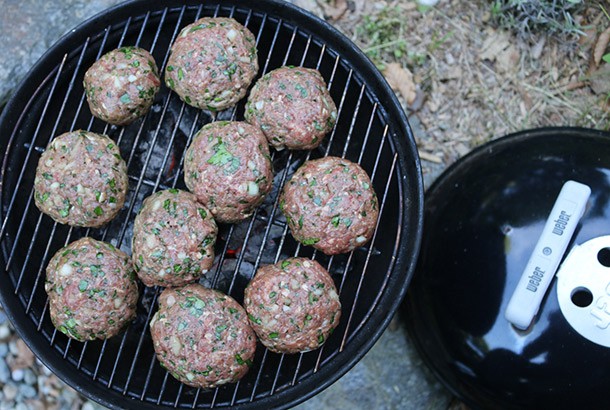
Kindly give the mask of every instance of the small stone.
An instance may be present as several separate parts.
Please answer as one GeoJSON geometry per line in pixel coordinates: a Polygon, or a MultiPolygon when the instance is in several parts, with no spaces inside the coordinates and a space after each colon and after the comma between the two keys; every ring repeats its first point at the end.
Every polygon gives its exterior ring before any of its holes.
{"type": "Polygon", "coordinates": [[[47,407],[46,402],[40,399],[31,399],[24,401],[27,406],[29,410],[48,410],[47,407]]]}
{"type": "Polygon", "coordinates": [[[29,410],[26,404],[20,402],[15,406],[15,410],[29,410]]]}
{"type": "Polygon", "coordinates": [[[37,378],[33,371],[30,369],[25,369],[24,375],[24,379],[25,383],[29,385],[33,385],[37,382],[37,378]]]}
{"type": "Polygon", "coordinates": [[[31,399],[32,398],[36,397],[37,393],[36,389],[32,386],[24,384],[19,385],[19,393],[25,398],[31,399]]]}
{"type": "Polygon", "coordinates": [[[4,360],[0,360],[0,383],[3,384],[7,383],[10,377],[11,377],[11,373],[9,368],[7,364],[4,360]]]}
{"type": "Polygon", "coordinates": [[[67,385],[61,393],[61,397],[68,403],[70,403],[74,401],[77,397],[77,393],[73,389],[68,386],[67,385]]]}
{"type": "Polygon", "coordinates": [[[10,330],[7,323],[4,323],[0,325],[0,340],[5,340],[9,338],[11,334],[10,330]]]}
{"type": "Polygon", "coordinates": [[[16,342],[16,340],[11,340],[9,343],[9,351],[13,356],[17,356],[19,352],[16,342]]]}
{"type": "Polygon", "coordinates": [[[92,402],[88,401],[84,403],[81,409],[82,410],[96,410],[96,408],[92,402]]]}
{"type": "Polygon", "coordinates": [[[0,358],[5,358],[7,355],[9,351],[8,345],[5,343],[0,343],[0,358]]]}
{"type": "Polygon", "coordinates": [[[24,370],[20,368],[13,370],[11,374],[11,377],[14,381],[19,382],[23,380],[24,376],[24,370]]]}
{"type": "Polygon", "coordinates": [[[6,384],[3,389],[3,393],[6,401],[10,401],[14,400],[18,393],[18,388],[13,384],[6,384]]]}
{"type": "Polygon", "coordinates": [[[51,370],[47,368],[44,364],[37,359],[36,362],[39,366],[41,369],[43,374],[47,376],[53,375],[52,374],[51,370]]]}

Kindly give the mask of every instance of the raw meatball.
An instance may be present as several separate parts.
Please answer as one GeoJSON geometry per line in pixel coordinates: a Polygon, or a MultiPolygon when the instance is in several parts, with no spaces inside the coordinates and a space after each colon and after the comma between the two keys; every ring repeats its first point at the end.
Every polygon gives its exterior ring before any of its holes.
{"type": "Polygon", "coordinates": [[[52,140],[39,160],[34,183],[36,207],[59,223],[84,227],[99,227],[113,219],[121,209],[124,203],[128,188],[127,168],[118,148],[110,138],[106,136],[80,130],[63,134],[52,140]]]}
{"type": "Polygon", "coordinates": [[[181,288],[166,288],[159,297],[159,309],[152,318],[150,325],[152,339],[158,360],[176,379],[191,386],[203,388],[209,388],[228,383],[236,382],[248,372],[255,354],[256,344],[256,337],[248,322],[245,310],[232,298],[218,291],[206,288],[198,284],[191,284],[181,288]]]}
{"type": "Polygon", "coordinates": [[[266,74],[256,83],[252,89],[246,105],[245,117],[246,121],[262,129],[270,144],[279,150],[284,148],[304,150],[316,148],[322,141],[325,135],[334,127],[337,115],[336,107],[321,75],[317,70],[298,67],[281,67],[266,74]]]}
{"type": "Polygon", "coordinates": [[[171,48],[171,53],[165,71],[165,84],[173,90],[188,104],[198,108],[219,111],[234,105],[244,97],[250,84],[258,71],[257,51],[255,38],[250,31],[232,18],[216,18],[204,17],[182,29],[171,48]]]}
{"type": "Polygon", "coordinates": [[[109,338],[117,334],[129,324],[136,314],[136,305],[138,298],[138,289],[129,256],[110,244],[87,237],[78,240],[59,250],[52,258],[47,266],[45,289],[49,297],[50,317],[55,327],[70,338],[80,341],[109,338]]]}
{"type": "Polygon", "coordinates": [[[274,265],[267,265],[260,268],[245,290],[244,306],[247,312],[250,323],[261,342],[272,351],[280,353],[293,353],[310,351],[319,348],[327,339],[338,324],[341,314],[341,306],[335,285],[329,274],[318,262],[304,258],[290,258],[274,265]]]}
{"type": "Polygon", "coordinates": [[[85,74],[83,83],[86,93],[88,104],[93,115],[109,123],[119,125],[125,125],[146,114],[152,105],[155,97],[160,88],[160,80],[157,67],[153,57],[144,49],[133,47],[124,47],[110,51],[104,55],[89,68],[85,74]]]}
{"type": "Polygon", "coordinates": [[[369,177],[360,166],[348,160],[336,157],[327,157],[305,162],[296,172],[284,188],[280,200],[280,207],[285,216],[294,238],[305,245],[310,245],[328,255],[348,252],[368,242],[373,235],[378,215],[378,202],[369,177]]]}
{"type": "Polygon", "coordinates": [[[229,122],[225,121],[207,124],[197,133],[186,152],[184,166],[186,187],[196,195],[198,200],[209,209],[217,221],[230,223],[242,220],[250,216],[256,207],[262,203],[265,196],[271,189],[273,176],[267,141],[259,129],[244,122],[229,122]]]}
{"type": "Polygon", "coordinates": [[[210,212],[196,201],[196,197],[190,193],[174,189],[157,192],[145,199],[134,223],[132,245],[134,267],[140,279],[146,286],[180,286],[195,281],[214,264],[214,245],[217,233],[217,226],[210,212]]]}

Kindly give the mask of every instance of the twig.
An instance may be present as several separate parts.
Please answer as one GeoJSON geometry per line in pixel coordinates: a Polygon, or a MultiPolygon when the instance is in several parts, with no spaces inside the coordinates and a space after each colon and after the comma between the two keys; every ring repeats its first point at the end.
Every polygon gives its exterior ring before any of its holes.
{"type": "Polygon", "coordinates": [[[433,154],[418,150],[419,155],[420,159],[431,162],[435,163],[440,164],[443,162],[441,158],[433,154]]]}

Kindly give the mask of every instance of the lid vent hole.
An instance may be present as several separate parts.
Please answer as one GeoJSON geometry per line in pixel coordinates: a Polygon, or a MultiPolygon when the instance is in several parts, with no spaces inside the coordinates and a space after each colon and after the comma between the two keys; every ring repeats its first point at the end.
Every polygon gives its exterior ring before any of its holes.
{"type": "Polygon", "coordinates": [[[571,301],[577,306],[583,308],[589,306],[593,300],[593,296],[590,290],[583,287],[578,288],[574,289],[571,295],[571,301]]]}
{"type": "Polygon", "coordinates": [[[610,267],[610,248],[603,248],[597,253],[597,258],[600,264],[606,267],[610,267]]]}

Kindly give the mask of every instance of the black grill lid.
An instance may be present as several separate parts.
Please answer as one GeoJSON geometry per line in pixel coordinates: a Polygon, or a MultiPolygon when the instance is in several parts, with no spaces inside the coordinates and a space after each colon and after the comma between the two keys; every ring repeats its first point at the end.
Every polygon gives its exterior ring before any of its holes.
{"type": "MultiPolygon", "coordinates": [[[[442,382],[455,394],[473,408],[497,409],[528,408],[609,408],[610,349],[586,339],[572,328],[560,310],[557,293],[557,277],[553,280],[532,325],[524,331],[516,329],[503,317],[506,308],[564,182],[572,180],[588,185],[592,191],[588,207],[573,237],[570,247],[610,233],[610,133],[576,128],[547,128],[522,132],[499,139],[478,148],[446,170],[428,190],[425,201],[425,226],[420,257],[404,305],[409,333],[426,362],[442,382]]],[[[581,308],[590,313],[602,299],[586,301],[581,308]]],[[[582,302],[573,297],[574,304],[582,302]]]]}
{"type": "Polygon", "coordinates": [[[84,23],[62,39],[45,54],[20,85],[0,117],[0,152],[4,153],[0,177],[0,299],[20,335],[44,363],[74,388],[110,408],[202,408],[225,407],[256,408],[289,407],[317,393],[345,373],[369,350],[387,326],[406,291],[419,249],[423,209],[423,191],[420,166],[413,135],[398,101],[380,73],[362,52],[330,25],[283,1],[265,0],[254,2],[231,0],[201,2],[197,1],[138,0],[121,4],[84,23]],[[315,258],[329,270],[339,290],[344,313],[339,326],[321,350],[295,355],[275,355],[259,345],[252,369],[240,382],[211,390],[195,389],[182,385],[161,368],[155,357],[148,328],[160,289],[143,288],[139,301],[137,318],[123,334],[105,341],[80,343],[66,338],[51,325],[44,285],[44,270],[50,257],[62,246],[86,235],[111,242],[130,254],[132,221],[143,199],[154,191],[173,187],[184,188],[181,157],[196,131],[212,120],[243,119],[244,102],[215,115],[185,105],[163,85],[148,116],[126,127],[112,127],[90,116],[81,83],[85,70],[102,54],[122,45],[138,45],[151,51],[162,72],[173,39],[181,28],[203,16],[231,16],[249,28],[256,37],[259,53],[260,75],[284,64],[319,68],[338,107],[337,125],[318,150],[274,152],[275,189],[251,219],[239,224],[221,226],[216,250],[218,261],[203,283],[224,291],[241,302],[245,286],[258,266],[295,255],[315,258]],[[305,159],[338,155],[359,163],[369,173],[381,203],[377,231],[371,243],[348,254],[328,257],[294,242],[278,209],[278,190],[305,159]],[[107,134],[115,140],[128,164],[130,189],[125,206],[117,218],[101,229],[72,228],[54,223],[34,207],[32,187],[35,168],[41,152],[54,135],[80,128],[107,134]]]}

